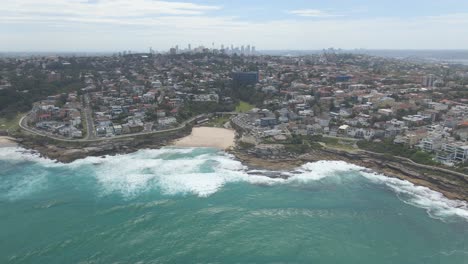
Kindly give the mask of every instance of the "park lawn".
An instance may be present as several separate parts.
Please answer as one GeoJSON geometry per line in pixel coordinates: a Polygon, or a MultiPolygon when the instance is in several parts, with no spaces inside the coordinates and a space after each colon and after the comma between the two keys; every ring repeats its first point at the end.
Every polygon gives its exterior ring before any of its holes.
{"type": "Polygon", "coordinates": [[[0,117],[0,130],[14,130],[18,128],[19,128],[19,121],[24,115],[24,113],[18,113],[17,115],[11,118],[0,117]]]}
{"type": "Polygon", "coordinates": [[[327,147],[336,149],[340,150],[351,151],[357,151],[357,148],[354,146],[356,142],[357,141],[344,138],[339,138],[323,137],[321,140],[327,147]]]}
{"type": "Polygon", "coordinates": [[[238,105],[237,105],[235,110],[236,112],[240,112],[242,113],[247,112],[254,108],[254,106],[246,102],[242,101],[240,101],[238,105]]]}
{"type": "Polygon", "coordinates": [[[228,116],[221,116],[219,117],[215,117],[211,119],[210,120],[206,125],[206,126],[217,127],[223,127],[225,123],[229,121],[230,117],[228,116]]]}
{"type": "Polygon", "coordinates": [[[333,149],[342,150],[346,151],[353,152],[359,151],[359,149],[354,147],[353,145],[344,144],[341,142],[335,144],[331,143],[322,143],[326,146],[325,147],[333,149]]]}

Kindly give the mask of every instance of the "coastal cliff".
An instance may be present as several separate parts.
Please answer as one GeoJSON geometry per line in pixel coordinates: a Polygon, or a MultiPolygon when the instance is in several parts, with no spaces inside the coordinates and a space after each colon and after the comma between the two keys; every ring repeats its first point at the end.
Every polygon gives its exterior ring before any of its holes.
{"type": "Polygon", "coordinates": [[[305,154],[300,155],[288,152],[275,146],[268,147],[264,146],[249,150],[238,148],[230,152],[240,160],[251,167],[264,169],[287,170],[293,169],[308,162],[314,162],[322,160],[340,160],[357,165],[388,176],[405,180],[417,185],[424,186],[444,194],[447,198],[468,201],[468,176],[463,174],[434,167],[417,164],[407,160],[397,157],[390,157],[377,153],[365,151],[357,151],[353,152],[324,148],[312,150],[305,154]]]}
{"type": "Polygon", "coordinates": [[[118,139],[112,139],[93,142],[69,142],[59,141],[41,136],[35,136],[27,135],[17,138],[17,142],[23,147],[37,151],[41,156],[61,162],[67,163],[90,156],[98,156],[131,153],[143,148],[149,148],[156,149],[168,145],[174,140],[191,134],[191,127],[187,126],[186,128],[162,134],[146,135],[137,135],[133,137],[129,137],[118,139]]]}

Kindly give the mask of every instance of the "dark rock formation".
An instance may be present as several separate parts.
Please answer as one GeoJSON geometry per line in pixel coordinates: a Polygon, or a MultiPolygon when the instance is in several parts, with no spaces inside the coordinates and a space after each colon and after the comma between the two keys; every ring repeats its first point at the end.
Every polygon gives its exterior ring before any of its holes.
{"type": "Polygon", "coordinates": [[[238,159],[255,168],[282,170],[289,170],[308,162],[314,162],[322,160],[340,160],[370,169],[378,173],[382,173],[389,177],[393,177],[408,181],[418,185],[424,186],[444,194],[447,198],[468,201],[468,176],[460,173],[454,172],[439,168],[417,164],[403,158],[391,157],[381,154],[363,151],[355,152],[350,152],[325,148],[313,150],[306,154],[300,155],[295,155],[291,153],[283,154],[276,154],[273,159],[270,152],[262,150],[258,151],[254,149],[248,150],[238,149],[232,152],[238,159]],[[286,155],[289,157],[284,159],[278,158],[286,155]]]}
{"type": "Polygon", "coordinates": [[[61,162],[67,163],[90,156],[98,156],[131,153],[143,148],[157,149],[167,145],[174,140],[188,135],[191,131],[191,127],[186,127],[188,128],[164,134],[143,135],[119,139],[113,139],[90,142],[68,142],[58,141],[44,137],[38,136],[28,136],[20,139],[20,145],[26,148],[35,150],[43,156],[61,162]]]}

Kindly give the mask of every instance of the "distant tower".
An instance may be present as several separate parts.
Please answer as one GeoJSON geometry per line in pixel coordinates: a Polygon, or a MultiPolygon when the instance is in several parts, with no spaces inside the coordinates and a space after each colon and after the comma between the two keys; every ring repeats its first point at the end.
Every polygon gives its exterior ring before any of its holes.
{"type": "Polygon", "coordinates": [[[256,47],[254,46],[252,46],[251,53],[254,54],[256,53],[256,47]]]}
{"type": "Polygon", "coordinates": [[[431,74],[428,75],[423,77],[423,79],[422,84],[426,87],[433,87],[436,80],[436,79],[435,75],[431,74]]]}
{"type": "Polygon", "coordinates": [[[191,51],[191,44],[188,44],[188,50],[191,51]]]}

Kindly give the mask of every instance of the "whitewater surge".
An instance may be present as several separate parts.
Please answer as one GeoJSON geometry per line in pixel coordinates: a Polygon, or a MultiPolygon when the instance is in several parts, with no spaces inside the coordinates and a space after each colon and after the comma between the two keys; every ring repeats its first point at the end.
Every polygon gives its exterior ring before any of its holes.
{"type": "Polygon", "coordinates": [[[34,185],[46,186],[47,176],[43,173],[49,168],[56,168],[66,170],[82,170],[89,172],[99,186],[100,195],[106,195],[116,193],[120,194],[124,197],[131,198],[152,190],[157,190],[166,195],[185,195],[190,194],[202,197],[210,196],[222,189],[226,184],[238,182],[247,182],[252,184],[273,185],[305,185],[314,183],[328,177],[350,177],[351,174],[363,177],[374,184],[385,186],[396,194],[399,199],[408,204],[425,209],[430,216],[444,221],[452,217],[459,217],[468,221],[468,208],[466,202],[446,199],[443,195],[425,187],[417,186],[409,182],[375,173],[369,172],[364,168],[341,161],[322,161],[306,164],[293,171],[274,171],[250,170],[240,162],[234,159],[232,155],[209,148],[166,148],[154,150],[146,149],[130,154],[101,157],[90,157],[67,164],[59,163],[40,157],[36,154],[28,152],[20,148],[1,148],[0,153],[0,161],[8,162],[12,164],[33,163],[44,169],[38,174],[29,174],[20,179],[10,179],[2,181],[0,190],[4,190],[11,197],[25,196],[34,189],[34,185]],[[265,177],[265,175],[276,174],[288,179],[265,177]]]}

